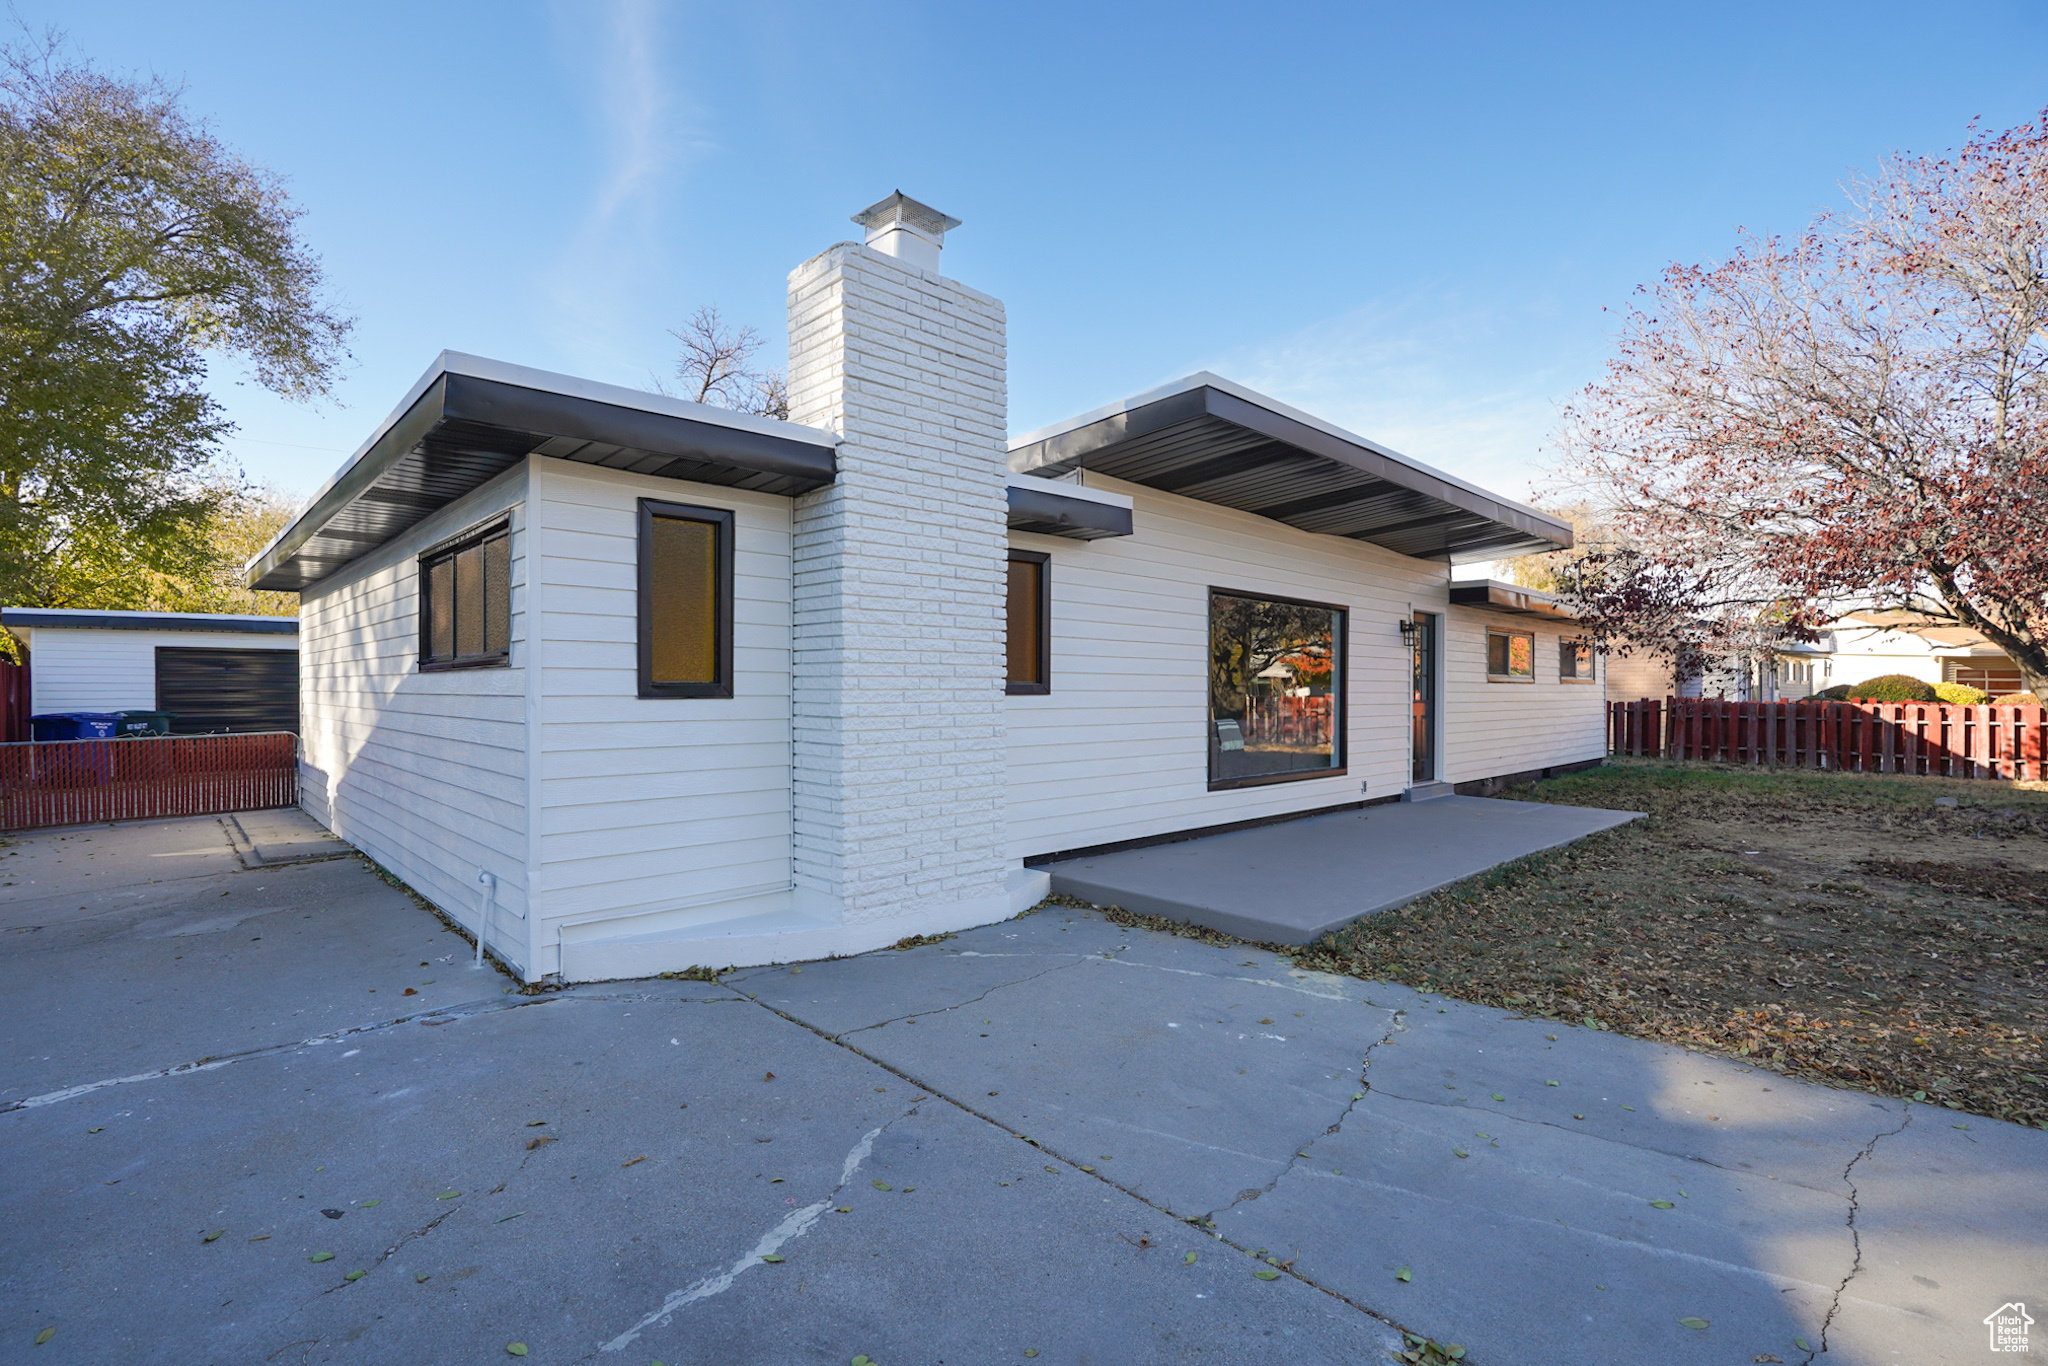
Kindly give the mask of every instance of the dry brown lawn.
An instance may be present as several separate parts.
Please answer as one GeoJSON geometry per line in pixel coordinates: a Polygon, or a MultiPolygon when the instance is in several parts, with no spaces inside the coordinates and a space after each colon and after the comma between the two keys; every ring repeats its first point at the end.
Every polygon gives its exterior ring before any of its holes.
{"type": "Polygon", "coordinates": [[[1406,983],[1438,993],[1730,1055],[1784,1073],[2048,1128],[2048,1023],[2041,992],[2048,979],[2048,791],[2039,785],[1749,770],[1707,765],[1627,760],[1511,793],[1518,799],[1647,811],[1649,820],[1510,865],[1351,927],[1295,956],[1302,966],[1406,983]]]}

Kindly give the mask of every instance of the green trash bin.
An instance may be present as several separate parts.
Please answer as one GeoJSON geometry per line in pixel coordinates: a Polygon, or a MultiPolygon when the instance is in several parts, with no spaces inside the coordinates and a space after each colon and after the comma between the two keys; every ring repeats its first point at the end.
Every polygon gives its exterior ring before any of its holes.
{"type": "Polygon", "coordinates": [[[117,713],[116,735],[122,737],[161,736],[170,734],[170,725],[176,714],[147,710],[129,710],[117,713]]]}

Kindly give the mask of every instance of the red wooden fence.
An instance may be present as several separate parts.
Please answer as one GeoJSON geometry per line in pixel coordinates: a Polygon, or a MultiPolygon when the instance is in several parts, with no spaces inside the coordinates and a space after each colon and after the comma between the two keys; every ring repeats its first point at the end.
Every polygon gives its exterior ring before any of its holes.
{"type": "Polygon", "coordinates": [[[205,814],[290,806],[297,802],[297,738],[288,732],[0,744],[0,831],[109,821],[205,814]]]}
{"type": "Polygon", "coordinates": [[[1935,703],[1902,703],[1785,701],[1761,702],[1671,697],[1610,704],[1609,748],[1613,754],[1859,772],[1916,774],[1961,778],[2048,779],[2048,708],[2037,706],[1958,706],[1935,703]]]}

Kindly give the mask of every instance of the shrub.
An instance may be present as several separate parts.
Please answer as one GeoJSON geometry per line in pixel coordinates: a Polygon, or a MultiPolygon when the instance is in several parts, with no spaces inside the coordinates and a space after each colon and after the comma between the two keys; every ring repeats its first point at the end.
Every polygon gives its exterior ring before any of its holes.
{"type": "Polygon", "coordinates": [[[1850,685],[1837,685],[1814,692],[1808,700],[1835,701],[1847,700],[1850,692],[1850,685]]]}
{"type": "Polygon", "coordinates": [[[1951,705],[1983,705],[1988,699],[1989,695],[1984,690],[1958,683],[1944,682],[1935,685],[1935,693],[1940,702],[1951,705]]]}
{"type": "Polygon", "coordinates": [[[1990,698],[1991,705],[2004,706],[2043,706],[2041,699],[2032,692],[2019,692],[1990,698]]]}
{"type": "Polygon", "coordinates": [[[1937,700],[1936,688],[1922,680],[1901,674],[1888,674],[1848,686],[1848,694],[1855,699],[1877,702],[1932,702],[1937,700]]]}

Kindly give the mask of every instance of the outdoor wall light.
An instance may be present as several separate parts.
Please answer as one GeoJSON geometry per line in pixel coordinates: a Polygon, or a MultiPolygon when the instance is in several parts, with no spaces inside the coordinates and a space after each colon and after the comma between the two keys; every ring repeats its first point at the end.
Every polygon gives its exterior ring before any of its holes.
{"type": "Polygon", "coordinates": [[[1412,618],[1403,618],[1398,624],[1398,629],[1404,644],[1412,648],[1415,639],[1417,624],[1412,618]]]}

